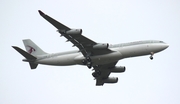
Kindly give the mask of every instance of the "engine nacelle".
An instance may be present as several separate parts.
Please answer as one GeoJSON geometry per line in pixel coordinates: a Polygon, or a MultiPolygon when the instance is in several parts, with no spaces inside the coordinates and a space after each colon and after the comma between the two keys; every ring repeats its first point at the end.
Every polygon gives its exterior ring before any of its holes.
{"type": "Polygon", "coordinates": [[[82,33],[82,29],[71,29],[71,30],[64,32],[68,35],[81,35],[82,33]]]}
{"type": "Polygon", "coordinates": [[[108,78],[103,80],[104,83],[117,83],[118,81],[118,77],[108,77],[108,78]]]}
{"type": "Polygon", "coordinates": [[[94,44],[93,49],[106,49],[110,46],[109,45],[108,43],[99,43],[95,45],[94,44]]]}
{"type": "Polygon", "coordinates": [[[115,67],[111,69],[110,68],[111,72],[118,73],[125,72],[125,68],[126,70],[125,66],[115,66],[115,67]]]}

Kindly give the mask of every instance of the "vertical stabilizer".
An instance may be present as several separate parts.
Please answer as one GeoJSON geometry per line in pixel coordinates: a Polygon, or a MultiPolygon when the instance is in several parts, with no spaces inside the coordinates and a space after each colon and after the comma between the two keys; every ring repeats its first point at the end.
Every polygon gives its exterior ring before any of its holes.
{"type": "Polygon", "coordinates": [[[27,52],[32,55],[35,56],[39,55],[48,54],[45,52],[32,41],[30,39],[26,39],[24,40],[23,41],[23,42],[27,52]]]}

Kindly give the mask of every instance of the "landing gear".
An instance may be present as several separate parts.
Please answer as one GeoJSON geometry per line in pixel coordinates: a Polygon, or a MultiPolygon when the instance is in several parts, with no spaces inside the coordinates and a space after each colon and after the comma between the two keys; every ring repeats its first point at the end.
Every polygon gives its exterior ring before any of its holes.
{"type": "Polygon", "coordinates": [[[89,56],[85,58],[87,59],[82,60],[82,62],[85,66],[86,64],[89,69],[93,68],[92,67],[92,62],[90,57],[89,56]]]}
{"type": "Polygon", "coordinates": [[[101,74],[102,73],[98,70],[94,70],[96,71],[92,73],[92,76],[95,78],[99,77],[101,74]]]}
{"type": "Polygon", "coordinates": [[[82,60],[83,65],[86,65],[87,63],[87,61],[86,60],[82,60]]]}
{"type": "Polygon", "coordinates": [[[95,78],[93,79],[97,79],[101,74],[101,71],[99,70],[101,66],[100,65],[97,65],[93,66],[94,70],[93,68],[94,72],[92,74],[92,76],[95,78]]]}
{"type": "Polygon", "coordinates": [[[87,58],[86,56],[87,66],[90,70],[92,67],[92,62],[90,57],[88,56],[87,58]]]}
{"type": "Polygon", "coordinates": [[[89,57],[90,56],[86,57],[86,60],[89,62],[91,62],[91,58],[89,57]]]}
{"type": "Polygon", "coordinates": [[[153,60],[153,58],[154,57],[150,56],[150,59],[153,60]]]}
{"type": "Polygon", "coordinates": [[[151,54],[150,59],[153,60],[153,58],[154,52],[151,52],[151,54]]]}
{"type": "Polygon", "coordinates": [[[90,70],[92,67],[92,62],[87,62],[87,66],[90,70]]]}

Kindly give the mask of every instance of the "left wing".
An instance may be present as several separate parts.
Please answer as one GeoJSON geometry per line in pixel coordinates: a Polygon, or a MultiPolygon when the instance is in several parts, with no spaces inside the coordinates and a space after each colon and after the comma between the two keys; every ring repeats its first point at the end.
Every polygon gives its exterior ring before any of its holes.
{"type": "Polygon", "coordinates": [[[83,29],[72,29],[66,26],[52,18],[41,11],[39,9],[39,14],[45,19],[58,29],[58,31],[60,34],[66,38],[67,38],[67,41],[71,41],[69,42],[73,43],[73,46],[76,46],[79,50],[84,56],[84,57],[97,55],[104,54],[112,52],[109,48],[108,50],[108,44],[100,44],[93,41],[82,35],[81,36],[82,30],[83,29]]]}

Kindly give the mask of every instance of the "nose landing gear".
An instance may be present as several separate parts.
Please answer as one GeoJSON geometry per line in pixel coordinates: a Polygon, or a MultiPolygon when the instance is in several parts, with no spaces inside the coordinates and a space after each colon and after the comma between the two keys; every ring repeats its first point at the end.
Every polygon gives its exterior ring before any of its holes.
{"type": "Polygon", "coordinates": [[[149,53],[151,54],[150,59],[153,60],[153,58],[154,52],[149,53]]]}

